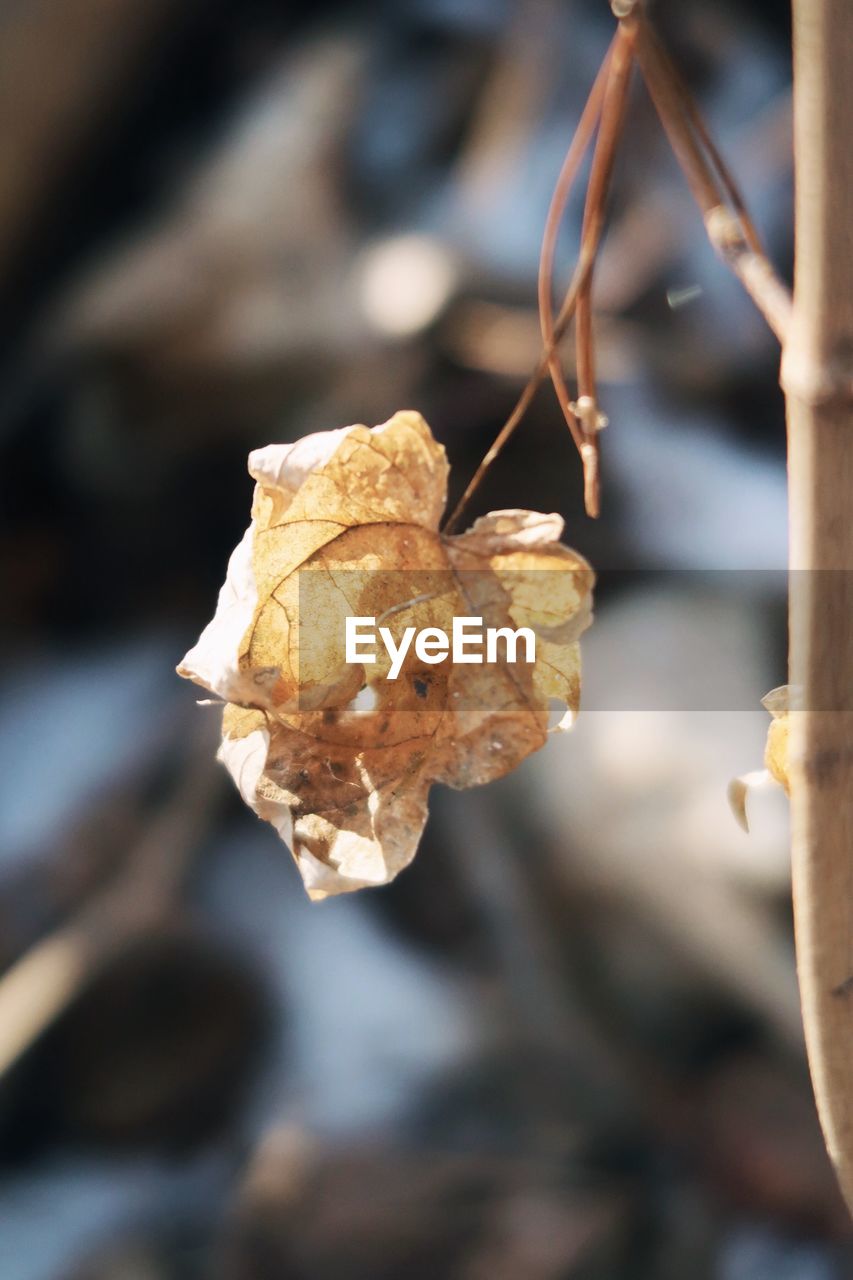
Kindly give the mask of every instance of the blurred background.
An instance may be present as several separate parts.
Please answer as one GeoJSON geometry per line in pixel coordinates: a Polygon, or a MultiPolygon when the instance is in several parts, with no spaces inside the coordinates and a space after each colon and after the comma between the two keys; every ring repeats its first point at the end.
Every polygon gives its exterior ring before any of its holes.
{"type": "MultiPolygon", "coordinates": [[[[312,907],[276,834],[244,809],[214,758],[218,718],[173,671],[212,611],[228,555],[249,519],[249,449],[416,406],[449,450],[456,497],[512,406],[539,352],[534,280],[549,194],[613,24],[605,0],[313,0],[9,0],[0,7],[0,487],[4,622],[0,676],[0,1243],[1,1280],[828,1280],[853,1276],[850,1230],[821,1142],[804,1062],[794,970],[784,795],[760,800],[747,838],[726,808],[726,782],[761,762],[767,719],[758,698],[785,678],[785,428],[775,340],[713,254],[640,85],[636,83],[596,288],[598,357],[605,411],[603,519],[583,517],[578,459],[551,393],[545,388],[470,512],[517,505],[565,514],[568,540],[601,570],[595,625],[585,638],[585,708],[576,727],[499,784],[462,794],[436,789],[419,858],[391,887],[312,907]]],[[[652,13],[706,111],[783,273],[792,250],[788,6],[659,0],[652,13]]],[[[569,209],[558,268],[567,278],[583,209],[580,191],[569,209]]]]}

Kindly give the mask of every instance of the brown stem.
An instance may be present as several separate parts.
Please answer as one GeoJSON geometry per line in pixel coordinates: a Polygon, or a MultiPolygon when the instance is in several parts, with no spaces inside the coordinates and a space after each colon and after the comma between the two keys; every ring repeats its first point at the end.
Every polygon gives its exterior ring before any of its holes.
{"type": "Polygon", "coordinates": [[[660,46],[647,22],[640,18],[636,52],[647,87],[675,155],[704,218],[709,239],[721,258],[740,280],[781,342],[785,342],[791,317],[791,296],[763,252],[759,238],[736,185],[714,144],[691,95],[660,46]]]}
{"type": "Polygon", "coordinates": [[[585,504],[589,515],[599,514],[598,429],[603,423],[597,404],[591,320],[591,282],[604,219],[606,195],[616,146],[622,127],[631,67],[636,56],[659,117],[705,221],[710,241],[724,262],[735,273],[784,345],[791,325],[791,297],[766,257],[738,187],[715,145],[690,92],[650,28],[637,0],[611,0],[611,7],[620,20],[619,29],[595,83],[559,177],[546,224],[539,274],[539,304],[545,351],[513,409],[446,522],[443,532],[452,532],[485,475],[519,425],[545,375],[550,372],[559,401],[583,461],[585,504]],[[587,196],[580,256],[557,319],[552,319],[551,288],[556,236],[568,196],[600,109],[602,120],[587,196]],[[578,402],[571,403],[557,353],[558,345],[577,309],[578,315],[577,361],[579,389],[578,402]]]}
{"type": "Polygon", "coordinates": [[[453,532],[470,500],[487,472],[521,422],[538,389],[548,373],[550,359],[568,328],[574,315],[579,287],[582,282],[583,274],[579,266],[576,270],[554,325],[553,341],[545,350],[512,411],[476,470],[471,480],[442,528],[442,533],[449,534],[453,532]]]}
{"type": "MultiPolygon", "coordinates": [[[[546,349],[554,345],[554,321],[552,301],[554,262],[559,229],[580,164],[590,142],[600,115],[608,81],[616,38],[614,38],[598,73],[559,174],[547,215],[540,257],[538,280],[538,299],[541,330],[546,349]]],[[[561,408],[578,450],[582,452],[584,440],[582,429],[571,408],[569,393],[563,378],[558,352],[554,349],[549,356],[548,366],[561,408]]]]}
{"type": "Polygon", "coordinates": [[[710,242],[722,260],[738,278],[783,346],[787,340],[792,320],[792,300],[790,292],[776,274],[765,254],[754,252],[748,245],[738,217],[721,204],[705,215],[705,226],[710,242]]]}
{"type": "MultiPolygon", "coordinates": [[[[547,333],[543,332],[545,344],[543,353],[514,407],[445,523],[442,531],[446,534],[452,533],[487,472],[518,427],[552,364],[560,365],[556,357],[557,348],[574,316],[578,295],[591,264],[579,261],[562,303],[558,316],[554,319],[550,301],[550,268],[553,264],[556,230],[562,210],[555,214],[561,198],[564,207],[585,151],[590,142],[597,118],[606,75],[609,53],[592,89],[558,180],[559,200],[556,192],[548,215],[553,224],[550,231],[546,230],[546,242],[549,246],[550,261],[545,279],[545,294],[547,306],[547,333]]],[[[569,422],[579,449],[584,445],[579,433],[575,436],[576,424],[569,422]]],[[[540,264],[540,315],[545,314],[541,309],[543,271],[540,264]]],[[[564,403],[568,405],[569,397],[567,391],[564,403]]]]}
{"type": "Polygon", "coordinates": [[[850,205],[853,194],[853,153],[848,126],[853,112],[853,9],[848,0],[794,0],[794,116],[796,195],[795,302],[790,336],[783,360],[789,436],[791,601],[790,606],[790,678],[795,709],[791,719],[790,780],[793,838],[793,879],[799,979],[807,1046],[817,1103],[828,1148],[849,1205],[853,1208],[853,768],[853,314],[853,242],[850,205]]]}
{"type": "Polygon", "coordinates": [[[667,74],[681,102],[681,106],[711,163],[719,181],[740,221],[746,241],[754,253],[763,254],[764,250],[760,237],[750,215],[738,185],[716,145],[699,108],[680,72],[665,48],[661,45],[653,31],[647,25],[646,32],[649,41],[653,43],[664,66],[667,74]]]}
{"type": "Polygon", "coordinates": [[[602,109],[602,116],[587,190],[581,238],[580,260],[589,265],[578,299],[576,315],[576,361],[579,401],[571,408],[581,423],[584,440],[582,449],[585,506],[588,516],[597,517],[600,511],[599,451],[598,431],[606,422],[598,407],[596,386],[592,324],[592,283],[595,263],[603,231],[608,193],[617,149],[623,130],[634,55],[637,27],[632,19],[621,21],[615,40],[602,109]]]}

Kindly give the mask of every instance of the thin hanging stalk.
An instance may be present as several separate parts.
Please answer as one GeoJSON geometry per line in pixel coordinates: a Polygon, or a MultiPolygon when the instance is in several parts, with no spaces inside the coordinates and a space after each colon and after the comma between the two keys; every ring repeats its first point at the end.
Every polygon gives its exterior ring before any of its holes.
{"type": "Polygon", "coordinates": [[[853,148],[850,143],[850,122],[853,117],[853,8],[848,0],[794,0],[794,124],[796,195],[795,299],[790,338],[782,362],[788,414],[791,590],[790,607],[790,676],[793,706],[789,765],[793,838],[793,882],[799,980],[808,1053],[819,1113],[829,1151],[849,1206],[853,1209],[853,220],[853,148]]]}
{"type": "Polygon", "coordinates": [[[604,225],[607,198],[617,150],[624,126],[637,30],[635,18],[629,17],[621,21],[614,45],[598,136],[587,191],[581,237],[580,262],[589,264],[578,299],[576,314],[576,359],[578,398],[572,409],[583,429],[584,498],[587,514],[596,518],[600,511],[599,448],[598,432],[608,422],[600,410],[597,397],[592,326],[592,285],[594,269],[604,225]]]}
{"type": "Polygon", "coordinates": [[[703,217],[711,244],[742,283],[783,345],[791,324],[791,298],[766,256],[739,189],[718,150],[687,87],[646,21],[640,0],[610,0],[619,27],[592,90],[560,174],[547,219],[540,264],[538,293],[544,352],[527,385],[444,526],[444,532],[452,532],[481,481],[519,425],[545,375],[550,372],[558,400],[583,461],[585,507],[593,517],[599,513],[598,429],[606,422],[597,402],[591,311],[592,276],[602,232],[607,192],[624,117],[631,67],[636,56],[659,117],[703,217]],[[576,269],[557,318],[553,317],[551,291],[557,232],[577,172],[600,115],[601,121],[586,201],[580,253],[576,269]],[[558,345],[577,311],[577,349],[578,399],[571,401],[558,356],[558,345]]]}
{"type": "Polygon", "coordinates": [[[651,27],[647,23],[644,30],[645,37],[655,48],[669,79],[677,93],[683,110],[702,147],[710,160],[718,179],[741,223],[747,243],[755,253],[764,254],[764,249],[761,240],[736,181],[715,144],[698,106],[680,72],[665,48],[660,43],[651,27]]]}
{"type": "MultiPolygon", "coordinates": [[[[554,346],[554,321],[552,296],[555,254],[559,230],[581,161],[600,117],[610,75],[614,48],[618,37],[614,37],[597,76],[562,166],[551,200],[544,229],[538,276],[538,299],[541,330],[546,350],[554,346]]],[[[557,396],[578,451],[582,454],[584,442],[583,430],[571,407],[571,398],[564,380],[558,352],[552,349],[549,356],[548,367],[557,396]]]]}
{"type": "Polygon", "coordinates": [[[790,322],[791,304],[789,292],[779,279],[765,254],[739,192],[710,136],[691,95],[659,45],[646,19],[639,13],[636,53],[647,87],[671,146],[703,216],[709,239],[721,258],[740,280],[783,345],[790,322]]]}
{"type": "MultiPolygon", "coordinates": [[[[556,355],[557,348],[574,316],[579,291],[583,283],[585,269],[583,263],[579,262],[563,300],[559,313],[550,330],[550,338],[546,339],[543,354],[509,416],[490,447],[443,527],[444,534],[452,533],[482,480],[521,422],[556,355]]],[[[567,199],[586,150],[592,138],[599,115],[607,69],[604,65],[592,88],[560,175],[559,181],[567,199]]],[[[583,439],[578,435],[576,442],[580,449],[583,439]]]]}
{"type": "MultiPolygon", "coordinates": [[[[599,504],[597,429],[602,422],[595,405],[590,296],[592,275],[603,224],[607,191],[624,118],[633,47],[632,24],[622,23],[603,63],[586,108],[600,105],[601,121],[586,198],[578,269],[582,274],[577,303],[578,349],[577,365],[579,385],[578,403],[572,402],[556,350],[547,364],[558,400],[583,461],[585,504],[588,515],[598,516],[599,504]]],[[[575,157],[581,155],[589,140],[578,129],[557,182],[546,221],[538,277],[538,299],[543,339],[547,347],[552,343],[554,328],[552,301],[553,268],[557,236],[577,166],[575,157]]]]}
{"type": "Polygon", "coordinates": [[[448,535],[453,532],[472,497],[488,471],[520,424],[536,393],[548,373],[550,357],[563,337],[574,315],[581,275],[576,271],[563,302],[561,309],[554,326],[554,338],[550,348],[546,348],[511,413],[479,465],[467,487],[442,527],[442,533],[448,535]]]}

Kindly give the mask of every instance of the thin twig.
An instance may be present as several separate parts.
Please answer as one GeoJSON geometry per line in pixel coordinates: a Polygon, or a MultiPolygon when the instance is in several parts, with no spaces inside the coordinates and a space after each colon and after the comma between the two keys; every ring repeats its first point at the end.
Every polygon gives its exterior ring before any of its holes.
{"type": "Polygon", "coordinates": [[[737,183],[715,143],[698,105],[676,65],[651,28],[647,26],[646,32],[650,42],[654,44],[681,101],[682,107],[708,156],[722,186],[743,227],[744,236],[750,248],[757,254],[764,254],[764,247],[737,183]]]}
{"type": "Polygon", "coordinates": [[[636,46],[636,55],[648,90],[664,130],[696,202],[704,216],[713,208],[724,202],[719,183],[705,159],[700,143],[695,136],[683,108],[682,95],[672,80],[660,49],[647,22],[641,18],[636,46]]]}
{"type": "MultiPolygon", "coordinates": [[[[441,530],[447,535],[453,532],[469,502],[489,469],[500,454],[522,420],[545,376],[559,344],[565,334],[574,315],[579,291],[583,285],[585,276],[592,264],[580,258],[566,293],[542,355],[512,411],[479,465],[468,485],[441,530]]],[[[591,139],[591,126],[584,147],[576,153],[573,177],[579,166],[585,147],[591,139]]],[[[598,79],[591,92],[592,98],[598,84],[598,79]]],[[[593,128],[595,116],[591,114],[593,128]]]]}
{"type": "Polygon", "coordinates": [[[671,146],[702,214],[710,241],[716,252],[740,280],[783,346],[789,330],[792,305],[790,294],[767,258],[739,191],[714,145],[688,90],[657,42],[647,22],[639,17],[636,53],[649,92],[671,146]]]}
{"type": "MultiPolygon", "coordinates": [[[[614,46],[616,42],[615,37],[603,61],[579,121],[558,177],[547,215],[541,250],[538,277],[538,297],[541,331],[546,348],[552,347],[554,340],[554,322],[552,298],[554,263],[559,229],[578,170],[599,119],[609,77],[614,46]]],[[[578,450],[582,455],[584,440],[582,428],[571,409],[569,393],[564,381],[558,353],[555,349],[549,356],[548,366],[560,406],[578,450]]]]}
{"type": "MultiPolygon", "coordinates": [[[[469,502],[487,472],[522,420],[538,389],[548,372],[548,364],[551,352],[546,350],[524,388],[510,415],[481,461],[468,485],[442,528],[442,532],[447,535],[452,534],[469,502]]],[[[562,337],[574,311],[574,304],[563,324],[556,324],[553,350],[562,337]]],[[[575,294],[571,301],[575,303],[577,291],[574,280],[569,292],[575,294]]]]}
{"type": "Polygon", "coordinates": [[[777,275],[768,258],[762,253],[755,253],[746,242],[742,226],[736,214],[721,205],[707,213],[704,220],[708,237],[719,256],[739,279],[784,348],[790,331],[793,305],[791,293],[777,275]]]}
{"type": "Polygon", "coordinates": [[[597,518],[600,509],[599,454],[598,432],[607,422],[598,408],[592,327],[592,280],[605,220],[606,204],[617,148],[623,132],[636,38],[636,23],[629,18],[621,22],[614,42],[601,119],[588,185],[583,221],[580,253],[581,261],[589,261],[590,267],[579,295],[576,316],[576,361],[579,399],[571,408],[580,421],[584,438],[582,450],[585,508],[589,516],[597,518]]]}
{"type": "Polygon", "coordinates": [[[789,333],[792,304],[790,293],[770,263],[737,185],[716,146],[689,89],[653,33],[637,0],[611,0],[611,8],[621,23],[593,87],[559,177],[549,211],[540,263],[539,284],[540,319],[545,350],[513,409],[446,522],[443,531],[451,534],[485,475],[516,430],[546,374],[550,372],[559,401],[583,461],[585,505],[589,515],[599,514],[597,432],[604,421],[597,405],[591,324],[591,281],[602,230],[605,204],[616,146],[622,128],[631,68],[635,55],[662,124],[704,220],[708,237],[719,256],[741,281],[783,346],[789,333]],[[600,135],[590,178],[579,259],[556,321],[551,306],[551,284],[557,233],[571,187],[600,112],[600,135]],[[571,402],[556,351],[576,311],[578,315],[577,364],[579,391],[577,402],[571,402]]]}

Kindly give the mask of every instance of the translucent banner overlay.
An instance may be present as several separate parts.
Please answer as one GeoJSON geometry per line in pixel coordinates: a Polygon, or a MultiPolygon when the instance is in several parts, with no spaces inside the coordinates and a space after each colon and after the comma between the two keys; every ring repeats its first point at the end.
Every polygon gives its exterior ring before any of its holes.
{"type": "MultiPolygon", "coordinates": [[[[768,686],[786,682],[787,608],[805,644],[810,617],[818,619],[813,642],[820,643],[820,628],[830,616],[843,619],[847,644],[853,645],[853,571],[718,570],[686,571],[605,571],[597,574],[592,598],[593,622],[588,626],[586,585],[577,572],[526,569],[454,571],[445,567],[404,569],[302,568],[298,575],[298,638],[290,640],[292,668],[298,684],[300,711],[342,703],[354,698],[362,688],[395,675],[420,699],[425,680],[434,706],[453,666],[455,681],[464,680],[466,695],[486,703],[506,697],[506,679],[527,679],[529,649],[524,635],[513,645],[507,631],[533,630],[538,662],[569,661],[580,639],[583,677],[581,705],[583,711],[756,711],[768,686]],[[482,644],[476,644],[477,627],[467,622],[463,665],[452,663],[453,620],[482,619],[482,644]],[[347,662],[347,619],[358,618],[359,653],[373,656],[373,661],[347,662]],[[501,632],[492,645],[501,679],[488,680],[488,629],[501,632]],[[753,667],[765,674],[763,687],[754,686],[753,671],[743,671],[744,636],[748,638],[753,667]],[[441,660],[440,632],[447,635],[449,653],[441,660]],[[479,651],[483,664],[470,662],[479,651]]],[[[834,686],[829,670],[828,695],[812,710],[853,712],[853,689],[834,686]]],[[[791,690],[792,710],[805,707],[800,691],[791,690]]]]}

